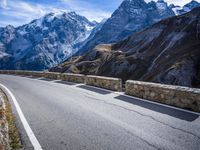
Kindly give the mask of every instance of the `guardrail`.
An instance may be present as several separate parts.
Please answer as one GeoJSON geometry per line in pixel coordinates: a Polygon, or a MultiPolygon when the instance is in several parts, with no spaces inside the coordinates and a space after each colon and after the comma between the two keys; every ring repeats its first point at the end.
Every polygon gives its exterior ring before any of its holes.
{"type": "Polygon", "coordinates": [[[133,96],[158,102],[170,105],[176,106],[181,108],[188,109],[195,111],[200,112],[200,89],[191,88],[179,86],[168,85],[153,83],[137,81],[129,80],[127,81],[126,82],[125,89],[126,89],[125,93],[133,96]]]}
{"type": "Polygon", "coordinates": [[[66,81],[78,83],[85,83],[85,80],[86,76],[81,74],[74,74],[66,73],[62,73],[61,76],[61,80],[66,81]]]}
{"type": "MultiPolygon", "coordinates": [[[[125,93],[129,95],[162,103],[175,106],[182,108],[189,109],[198,112],[200,112],[200,89],[191,88],[179,86],[167,85],[154,83],[144,82],[139,81],[127,80],[125,86],[125,93]]],[[[30,76],[48,78],[57,80],[61,80],[78,83],[84,83],[88,85],[94,86],[111,90],[116,91],[122,91],[122,80],[118,78],[114,78],[98,76],[94,76],[90,75],[86,76],[81,74],[57,73],[53,72],[46,72],[28,71],[6,70],[0,70],[0,74],[8,74],[19,75],[30,76]]]]}
{"type": "Polygon", "coordinates": [[[122,91],[122,80],[118,78],[112,78],[108,77],[96,76],[95,76],[90,75],[86,76],[86,84],[89,85],[103,88],[115,91],[122,91]]]}
{"type": "Polygon", "coordinates": [[[44,78],[52,79],[56,80],[60,80],[61,78],[61,73],[56,73],[48,72],[44,72],[43,75],[44,78]]]}
{"type": "Polygon", "coordinates": [[[0,74],[6,74],[21,75],[30,76],[47,78],[51,79],[67,81],[71,82],[80,83],[84,83],[88,85],[92,85],[94,86],[103,88],[115,91],[121,91],[122,87],[122,81],[121,79],[104,77],[94,76],[87,76],[80,74],[61,73],[49,72],[44,72],[30,71],[12,70],[0,70],[0,74]]]}

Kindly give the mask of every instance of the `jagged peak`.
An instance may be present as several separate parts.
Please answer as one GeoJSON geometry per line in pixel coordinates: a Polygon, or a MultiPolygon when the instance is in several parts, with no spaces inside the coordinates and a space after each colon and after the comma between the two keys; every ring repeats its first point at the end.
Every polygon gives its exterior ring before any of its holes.
{"type": "MultiPolygon", "coordinates": [[[[130,12],[132,8],[136,8],[134,9],[141,8],[146,8],[147,7],[147,3],[143,0],[124,0],[118,8],[112,15],[113,17],[116,13],[121,12],[130,12]]],[[[131,15],[131,13],[129,13],[127,14],[131,15]]]]}
{"type": "Polygon", "coordinates": [[[164,2],[164,0],[157,0],[157,2],[161,2],[160,3],[164,2]]]}
{"type": "Polygon", "coordinates": [[[195,0],[192,0],[192,1],[183,6],[183,7],[187,7],[191,9],[195,7],[200,6],[200,3],[195,0]]]}
{"type": "Polygon", "coordinates": [[[138,4],[142,3],[146,3],[145,0],[130,0],[130,2],[134,4],[137,4],[140,3],[138,4]]]}
{"type": "Polygon", "coordinates": [[[8,25],[4,28],[9,29],[15,29],[15,27],[11,25],[8,25]]]}
{"type": "Polygon", "coordinates": [[[41,17],[37,19],[32,20],[30,23],[17,27],[18,28],[23,27],[27,27],[27,26],[32,28],[37,27],[41,27],[41,28],[46,25],[43,25],[50,22],[52,22],[54,20],[76,20],[82,22],[83,22],[87,25],[90,26],[94,26],[98,24],[96,23],[91,22],[85,17],[80,15],[73,11],[68,12],[62,11],[55,11],[57,12],[52,12],[48,13],[41,17]]]}

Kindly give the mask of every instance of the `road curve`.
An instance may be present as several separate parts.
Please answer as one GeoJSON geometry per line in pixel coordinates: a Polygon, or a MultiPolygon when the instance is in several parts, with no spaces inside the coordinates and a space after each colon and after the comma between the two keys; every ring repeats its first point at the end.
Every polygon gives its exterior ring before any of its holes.
{"type": "MultiPolygon", "coordinates": [[[[44,150],[115,150],[172,150],[200,150],[200,117],[197,115],[161,105],[147,102],[139,99],[125,96],[118,93],[79,84],[75,84],[59,81],[55,81],[37,78],[15,76],[9,75],[0,75],[0,82],[8,88],[16,98],[30,126],[39,142],[44,150]]],[[[22,138],[26,149],[32,149],[25,135],[22,135],[22,138]]],[[[22,127],[20,127],[21,134],[24,134],[25,134],[22,127]]]]}

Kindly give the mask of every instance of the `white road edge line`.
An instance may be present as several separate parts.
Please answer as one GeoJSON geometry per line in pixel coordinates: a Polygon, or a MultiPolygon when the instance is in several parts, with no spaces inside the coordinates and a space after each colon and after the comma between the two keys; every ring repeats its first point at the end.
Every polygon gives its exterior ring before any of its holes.
{"type": "Polygon", "coordinates": [[[29,138],[34,148],[34,150],[42,150],[42,148],[40,144],[34,134],[27,121],[17,101],[15,97],[12,93],[7,87],[0,83],[0,88],[1,86],[4,90],[8,91],[7,92],[10,96],[12,100],[13,101],[17,111],[22,123],[29,138]]]}

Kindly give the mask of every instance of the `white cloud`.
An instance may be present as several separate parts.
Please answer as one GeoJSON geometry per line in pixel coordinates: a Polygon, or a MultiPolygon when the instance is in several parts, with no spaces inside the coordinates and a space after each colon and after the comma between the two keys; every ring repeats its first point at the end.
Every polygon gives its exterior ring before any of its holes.
{"type": "MultiPolygon", "coordinates": [[[[66,11],[64,12],[74,11],[81,15],[85,16],[90,20],[95,20],[100,21],[104,18],[106,18],[110,16],[110,12],[106,12],[102,10],[93,8],[93,5],[89,4],[86,0],[79,4],[77,1],[71,0],[61,0],[57,3],[53,5],[41,4],[32,3],[22,0],[8,0],[7,2],[6,0],[6,5],[1,5],[2,9],[0,7],[0,16],[1,20],[0,22],[0,26],[7,26],[5,25],[10,24],[16,26],[17,26],[28,23],[33,20],[41,17],[50,12],[66,11]]],[[[0,0],[2,2],[4,1],[0,0]]]]}
{"type": "MultiPolygon", "coordinates": [[[[110,17],[111,13],[110,11],[106,11],[98,7],[99,6],[92,3],[90,3],[86,0],[60,0],[60,3],[61,1],[63,7],[65,6],[67,8],[72,11],[74,11],[86,17],[90,20],[93,21],[93,20],[100,21],[105,18],[106,18],[110,17]]],[[[112,6],[112,3],[111,4],[112,6]]]]}
{"type": "MultiPolygon", "coordinates": [[[[187,3],[191,2],[191,0],[166,0],[164,1],[170,3],[168,4],[173,4],[181,6],[185,5],[187,3]]],[[[153,1],[151,0],[144,0],[148,2],[151,1],[153,1]]],[[[200,0],[195,0],[199,2],[200,2],[200,0]]],[[[158,0],[153,0],[155,1],[156,1],[158,0]]]]}
{"type": "Polygon", "coordinates": [[[4,10],[7,6],[7,0],[0,0],[0,8],[4,8],[4,10]]]}
{"type": "Polygon", "coordinates": [[[10,0],[6,2],[8,3],[7,4],[6,9],[0,9],[0,17],[1,19],[0,26],[5,26],[6,22],[8,23],[6,24],[11,24],[15,26],[18,26],[29,22],[33,20],[34,19],[39,18],[46,14],[46,13],[51,12],[60,11],[60,9],[57,9],[47,5],[43,5],[31,3],[28,3],[24,1],[18,0],[10,0]]]}
{"type": "MultiPolygon", "coordinates": [[[[11,25],[18,26],[27,23],[33,20],[41,17],[47,13],[51,12],[64,11],[68,12],[69,11],[74,11],[81,15],[86,16],[89,20],[93,20],[100,21],[105,18],[108,18],[123,0],[111,0],[107,3],[108,0],[55,0],[55,2],[51,3],[43,4],[45,3],[34,3],[34,0],[0,0],[0,26],[4,26],[8,24],[13,24],[11,25]],[[105,4],[109,5],[114,7],[110,8],[106,6],[104,8],[104,4],[105,4]],[[103,5],[99,6],[99,3],[101,3],[104,2],[103,5]]],[[[164,0],[170,3],[174,3],[177,5],[183,5],[192,0],[164,0]]],[[[152,1],[150,0],[144,0],[147,1],[152,1]]],[[[196,0],[199,1],[200,3],[200,0],[196,0]]]]}

